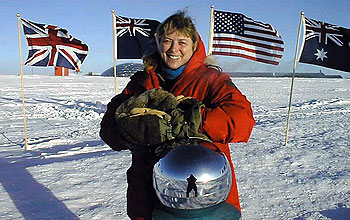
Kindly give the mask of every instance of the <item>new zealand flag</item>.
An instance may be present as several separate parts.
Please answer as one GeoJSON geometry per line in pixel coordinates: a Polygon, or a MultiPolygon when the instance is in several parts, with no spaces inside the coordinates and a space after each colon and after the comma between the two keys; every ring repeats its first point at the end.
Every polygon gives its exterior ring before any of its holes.
{"type": "Polygon", "coordinates": [[[24,64],[32,66],[59,66],[74,70],[79,71],[80,67],[85,59],[88,53],[88,46],[80,40],[75,38],[69,34],[67,30],[56,26],[44,24],[35,23],[22,18],[21,19],[24,33],[26,37],[28,44],[28,57],[24,64]]]}
{"type": "Polygon", "coordinates": [[[117,58],[122,59],[139,59],[143,56],[155,52],[157,48],[154,36],[154,34],[160,22],[155,20],[145,19],[137,19],[124,17],[120,16],[116,16],[117,46],[117,58]]]}
{"type": "Polygon", "coordinates": [[[338,26],[315,20],[311,19],[305,18],[305,38],[303,50],[299,60],[299,62],[317,65],[343,71],[350,72],[350,29],[348,29],[338,26]]]}

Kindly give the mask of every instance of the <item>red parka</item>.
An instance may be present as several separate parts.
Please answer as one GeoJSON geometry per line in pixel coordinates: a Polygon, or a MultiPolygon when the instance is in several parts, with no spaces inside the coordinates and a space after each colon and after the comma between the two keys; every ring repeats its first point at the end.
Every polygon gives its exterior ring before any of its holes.
{"type": "MultiPolygon", "coordinates": [[[[247,142],[249,138],[255,122],[253,116],[250,102],[241,93],[233,83],[228,75],[205,63],[206,55],[203,43],[200,39],[196,50],[184,69],[182,73],[168,91],[176,96],[181,95],[195,98],[202,102],[206,106],[202,110],[202,122],[199,129],[200,132],[208,136],[225,154],[230,162],[233,176],[233,184],[227,202],[231,204],[240,210],[239,196],[228,144],[234,142],[247,142]]],[[[148,218],[153,206],[152,204],[158,201],[152,186],[152,176],[153,164],[146,161],[133,155],[132,158],[132,164],[127,173],[128,180],[128,215],[148,218]]],[[[154,88],[163,88],[162,81],[154,69],[149,70],[135,73],[131,80],[121,94],[114,97],[107,107],[107,111],[102,120],[101,125],[100,136],[109,146],[115,150],[122,150],[126,148],[119,146],[114,115],[116,108],[124,101],[130,97],[139,95],[145,91],[154,88]]]]}

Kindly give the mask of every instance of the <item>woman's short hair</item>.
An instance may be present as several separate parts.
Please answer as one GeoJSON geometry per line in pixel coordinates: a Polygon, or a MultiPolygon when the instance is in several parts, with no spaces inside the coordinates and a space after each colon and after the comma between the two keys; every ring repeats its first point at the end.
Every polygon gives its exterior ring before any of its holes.
{"type": "Polygon", "coordinates": [[[159,25],[156,31],[156,38],[158,38],[158,40],[166,34],[171,33],[174,31],[178,31],[191,39],[195,48],[196,47],[199,40],[198,33],[192,20],[189,16],[186,15],[186,11],[178,11],[178,12],[174,14],[169,17],[159,25]]]}

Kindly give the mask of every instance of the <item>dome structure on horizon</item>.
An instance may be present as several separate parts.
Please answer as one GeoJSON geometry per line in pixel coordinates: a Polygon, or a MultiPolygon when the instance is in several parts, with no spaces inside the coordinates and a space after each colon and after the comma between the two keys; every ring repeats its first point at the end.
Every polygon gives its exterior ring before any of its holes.
{"type": "MultiPolygon", "coordinates": [[[[123,63],[118,65],[117,66],[117,76],[126,77],[133,75],[134,73],[138,71],[142,71],[144,67],[143,64],[139,63],[123,63]]],[[[113,66],[101,73],[101,76],[114,76],[114,70],[113,66]]]]}

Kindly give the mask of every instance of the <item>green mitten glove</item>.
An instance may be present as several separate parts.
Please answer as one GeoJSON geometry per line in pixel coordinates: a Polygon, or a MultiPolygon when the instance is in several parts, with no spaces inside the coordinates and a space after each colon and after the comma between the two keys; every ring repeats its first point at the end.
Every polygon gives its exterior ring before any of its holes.
{"type": "Polygon", "coordinates": [[[161,144],[166,143],[174,139],[170,122],[171,116],[165,112],[169,112],[176,107],[177,103],[176,97],[172,94],[166,91],[159,89],[153,89],[147,91],[136,97],[132,97],[119,106],[116,111],[115,116],[117,123],[117,128],[118,136],[123,145],[129,149],[135,154],[142,156],[149,157],[154,153],[156,146],[160,146],[161,144]]]}
{"type": "Polygon", "coordinates": [[[201,110],[204,106],[204,104],[194,98],[185,97],[180,99],[179,98],[179,102],[176,108],[170,114],[172,118],[171,121],[173,133],[173,136],[178,139],[186,139],[184,140],[193,139],[200,139],[206,141],[210,141],[210,139],[205,135],[198,132],[199,127],[202,121],[201,110]]]}

